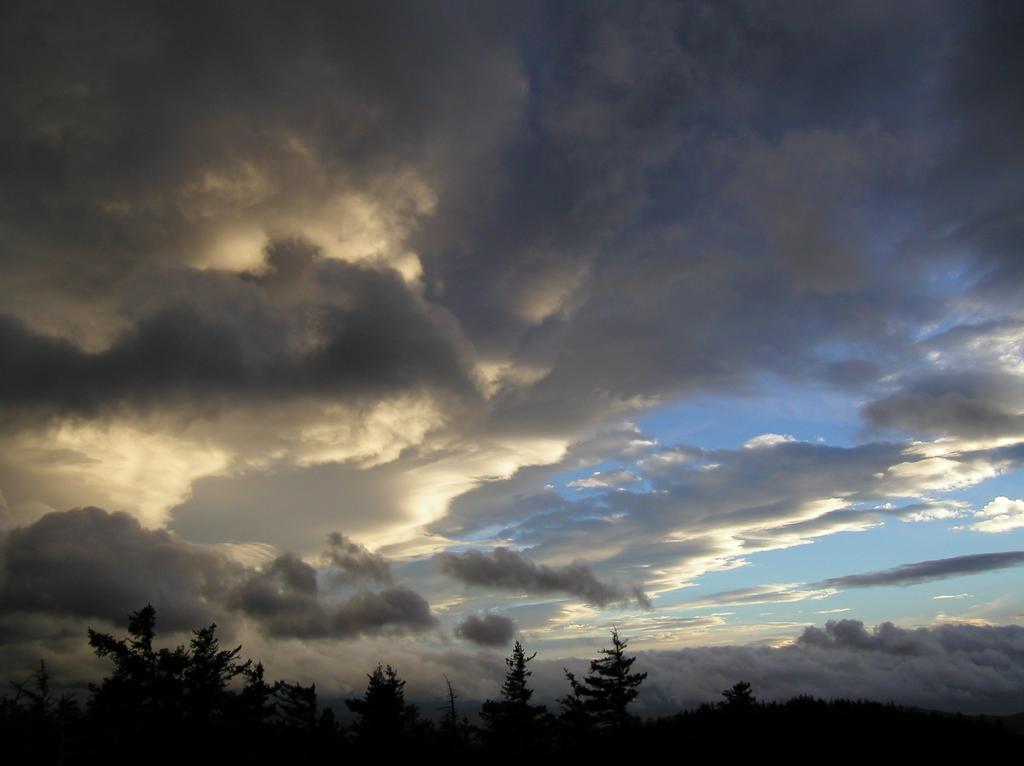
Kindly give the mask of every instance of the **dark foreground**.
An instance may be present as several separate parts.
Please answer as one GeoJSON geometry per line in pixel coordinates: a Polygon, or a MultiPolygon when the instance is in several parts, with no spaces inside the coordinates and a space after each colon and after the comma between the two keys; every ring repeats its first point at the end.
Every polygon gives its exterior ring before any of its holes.
{"type": "Polygon", "coordinates": [[[44,665],[28,680],[12,683],[12,693],[0,700],[0,741],[5,762],[14,764],[323,764],[386,758],[484,763],[560,762],[632,762],[649,757],[684,763],[697,757],[749,761],[766,757],[887,759],[896,756],[1009,756],[1018,763],[1024,751],[1024,737],[997,719],[919,711],[876,702],[796,698],[784,703],[758,703],[749,685],[741,682],[723,693],[723,702],[657,719],[639,720],[626,711],[646,673],[629,674],[633,660],[622,653],[625,643],[613,632],[614,649],[601,650],[606,659],[591,662],[592,674],[580,682],[568,674],[571,693],[558,700],[557,712],[530,702],[527,664],[530,659],[517,641],[499,699],[482,703],[479,725],[471,725],[457,704],[455,691],[449,686],[449,704],[435,722],[404,701],[403,682],[391,666],[374,669],[363,697],[344,701],[355,719],[342,727],[331,709],[318,704],[315,686],[265,681],[262,666],[238,659],[240,648],[221,650],[213,626],[195,631],[189,647],[154,649],[155,614],[150,606],[131,615],[127,639],[89,631],[89,642],[97,654],[114,662],[113,674],[88,689],[87,699],[52,694],[44,665]]]}

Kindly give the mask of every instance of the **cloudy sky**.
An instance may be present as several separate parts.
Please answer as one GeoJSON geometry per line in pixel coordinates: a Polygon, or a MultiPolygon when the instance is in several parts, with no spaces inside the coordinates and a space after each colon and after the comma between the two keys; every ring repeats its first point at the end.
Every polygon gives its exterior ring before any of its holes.
{"type": "Polygon", "coordinates": [[[711,699],[742,676],[764,696],[853,695],[993,711],[1024,710],[1024,130],[1022,5],[928,2],[773,3],[727,2],[3,3],[0,36],[0,671],[13,678],[44,658],[64,682],[93,678],[106,669],[86,652],[85,627],[122,630],[127,612],[152,602],[168,642],[209,621],[280,677],[315,682],[326,693],[349,693],[379,659],[393,663],[418,695],[440,694],[445,672],[468,699],[495,695],[513,636],[538,653],[540,691],[561,695],[561,666],[594,654],[616,624],[649,668],[648,705],[711,699]]]}

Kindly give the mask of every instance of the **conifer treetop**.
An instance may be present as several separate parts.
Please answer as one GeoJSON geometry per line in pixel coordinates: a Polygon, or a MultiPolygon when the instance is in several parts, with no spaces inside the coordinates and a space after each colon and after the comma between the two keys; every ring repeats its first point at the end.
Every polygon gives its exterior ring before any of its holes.
{"type": "Polygon", "coordinates": [[[640,684],[647,678],[647,673],[630,673],[636,657],[627,657],[625,653],[629,643],[620,637],[616,627],[611,630],[612,647],[599,650],[604,657],[591,660],[588,674],[581,684],[574,675],[565,671],[574,695],[560,700],[565,707],[578,713],[584,711],[593,716],[594,723],[602,726],[618,728],[627,725],[633,718],[627,711],[627,706],[637,698],[640,684]]]}

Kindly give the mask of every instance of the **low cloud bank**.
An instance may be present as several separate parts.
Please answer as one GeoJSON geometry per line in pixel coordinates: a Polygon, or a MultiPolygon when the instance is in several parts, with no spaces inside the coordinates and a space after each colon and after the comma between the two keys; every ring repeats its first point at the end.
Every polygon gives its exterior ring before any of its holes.
{"type": "Polygon", "coordinates": [[[721,691],[742,679],[751,683],[758,699],[785,700],[801,694],[824,698],[861,698],[941,710],[975,713],[1011,714],[1024,711],[1024,627],[953,624],[907,630],[886,622],[871,630],[857,620],[828,621],[824,627],[807,627],[792,645],[779,648],[730,646],[641,653],[635,666],[650,673],[642,702],[652,712],[664,707],[685,707],[721,699],[721,691]]]}

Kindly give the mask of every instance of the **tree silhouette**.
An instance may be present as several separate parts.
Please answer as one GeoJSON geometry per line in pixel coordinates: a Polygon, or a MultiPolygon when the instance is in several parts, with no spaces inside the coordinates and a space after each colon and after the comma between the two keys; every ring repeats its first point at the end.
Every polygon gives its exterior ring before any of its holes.
{"type": "Polygon", "coordinates": [[[723,690],[722,694],[726,701],[719,704],[730,710],[744,709],[754,704],[756,700],[753,696],[750,683],[741,681],[729,689],[723,690]]]}
{"type": "Polygon", "coordinates": [[[416,706],[405,703],[404,694],[405,681],[399,678],[394,668],[378,663],[373,672],[368,675],[368,685],[362,698],[346,699],[344,704],[358,716],[353,728],[360,743],[393,744],[409,737],[415,727],[418,716],[416,706]]]}
{"type": "Polygon", "coordinates": [[[273,701],[274,687],[265,681],[265,672],[262,663],[248,666],[244,672],[245,684],[237,696],[235,705],[241,712],[240,717],[244,720],[260,724],[274,714],[276,707],[273,701]]]}
{"type": "Polygon", "coordinates": [[[310,732],[315,729],[317,722],[317,696],[315,683],[309,686],[278,681],[273,688],[273,695],[278,701],[277,707],[281,724],[285,728],[302,732],[310,732]]]}
{"type": "Polygon", "coordinates": [[[455,703],[458,696],[454,691],[451,681],[445,676],[447,691],[447,702],[444,706],[439,728],[440,740],[455,754],[460,754],[467,750],[470,744],[472,733],[472,727],[466,717],[459,718],[455,703]]]}
{"type": "Polygon", "coordinates": [[[238,743],[238,762],[257,760],[266,753],[274,732],[270,722],[275,716],[278,706],[275,700],[275,690],[276,684],[272,685],[265,680],[265,672],[262,663],[248,664],[242,675],[245,679],[242,687],[237,694],[230,698],[230,711],[227,721],[232,741],[238,743]]]}
{"type": "Polygon", "coordinates": [[[239,662],[237,658],[241,650],[241,645],[229,651],[220,649],[219,640],[216,636],[216,623],[194,631],[188,655],[188,662],[183,673],[185,714],[192,720],[192,725],[208,731],[230,712],[230,700],[233,696],[228,693],[229,684],[237,677],[243,676],[251,669],[252,661],[239,662]]]}
{"type": "MultiPolygon", "coordinates": [[[[155,649],[155,611],[149,606],[131,615],[126,639],[90,630],[89,641],[96,653],[113,661],[113,672],[96,686],[84,713],[68,697],[57,698],[44,662],[32,676],[11,683],[13,697],[0,697],[0,737],[9,763],[102,764],[138,762],[154,766],[192,761],[307,766],[345,759],[346,741],[330,708],[318,711],[315,685],[266,682],[262,665],[238,659],[239,648],[221,650],[214,625],[194,631],[188,647],[155,649]]],[[[572,693],[563,699],[563,722],[577,721],[559,732],[566,739],[556,740],[543,706],[531,704],[528,663],[533,660],[516,641],[498,700],[485,703],[483,716],[489,726],[482,741],[471,739],[465,717],[457,725],[456,694],[449,683],[447,711],[438,736],[430,736],[429,722],[417,722],[415,707],[404,702],[404,682],[391,667],[379,665],[369,677],[366,695],[347,704],[358,715],[359,755],[410,755],[431,760],[505,762],[566,756],[604,761],[634,757],[640,730],[629,726],[628,708],[646,674],[630,672],[635,658],[625,656],[626,642],[612,631],[612,648],[604,649],[582,682],[566,670],[572,693]]],[[[783,748],[797,738],[822,748],[868,731],[919,750],[924,741],[937,753],[969,749],[974,753],[1001,755],[1019,744],[1019,737],[994,720],[923,712],[870,702],[799,697],[785,703],[757,704],[748,682],[741,681],[723,692],[724,701],[644,723],[643,747],[651,753],[678,747],[680,741],[699,748],[718,746],[725,738],[737,736],[783,748]]]]}
{"type": "Polygon", "coordinates": [[[447,691],[447,703],[444,707],[444,714],[442,718],[441,728],[443,732],[450,733],[454,733],[457,729],[458,723],[458,719],[455,701],[457,697],[455,693],[449,678],[445,676],[447,691]]]}
{"type": "Polygon", "coordinates": [[[156,613],[151,604],[129,615],[128,639],[116,639],[110,635],[88,629],[88,642],[99,657],[112,659],[114,666],[113,673],[98,686],[91,684],[90,713],[100,729],[108,733],[107,742],[113,749],[121,739],[123,746],[138,747],[149,741],[173,740],[171,732],[182,730],[183,699],[185,688],[185,674],[190,660],[185,647],[154,649],[156,613]]]}
{"type": "Polygon", "coordinates": [[[529,704],[534,691],[527,686],[527,680],[532,674],[526,666],[537,654],[527,656],[521,642],[517,639],[510,657],[506,658],[507,671],[501,690],[502,700],[488,700],[483,703],[480,714],[485,726],[486,739],[493,744],[514,750],[528,749],[536,744],[543,737],[547,714],[545,706],[529,704]]]}
{"type": "Polygon", "coordinates": [[[556,700],[562,707],[562,711],[559,717],[559,721],[566,735],[572,742],[584,742],[593,729],[594,720],[590,712],[589,699],[585,694],[586,690],[584,686],[578,682],[575,675],[567,669],[563,668],[564,673],[571,686],[571,693],[556,700]]]}
{"type": "Polygon", "coordinates": [[[40,660],[39,667],[29,681],[11,681],[10,684],[15,693],[14,699],[0,698],[0,741],[4,742],[5,754],[10,762],[18,763],[34,761],[62,763],[65,756],[68,728],[76,728],[82,713],[73,698],[65,695],[55,698],[51,692],[50,676],[44,661],[40,660]]]}
{"type": "Polygon", "coordinates": [[[44,718],[49,715],[53,705],[53,701],[50,691],[50,676],[46,668],[45,661],[40,660],[39,668],[33,675],[31,683],[25,682],[10,682],[16,693],[14,704],[19,704],[23,696],[28,702],[28,709],[34,717],[44,718]]]}
{"type": "Polygon", "coordinates": [[[306,685],[277,681],[272,688],[272,694],[276,702],[276,717],[275,724],[277,741],[283,748],[290,763],[321,763],[324,756],[335,756],[340,732],[340,728],[333,711],[328,706],[319,711],[315,684],[306,685]]]}
{"type": "Polygon", "coordinates": [[[586,728],[588,716],[590,724],[605,729],[621,729],[631,724],[634,718],[628,713],[627,706],[638,696],[640,684],[647,678],[647,673],[629,673],[636,657],[627,657],[625,653],[628,643],[619,636],[617,628],[611,630],[612,647],[600,651],[605,657],[591,660],[589,673],[581,684],[569,670],[565,672],[573,693],[559,700],[563,706],[563,719],[573,724],[577,729],[586,728]]]}
{"type": "Polygon", "coordinates": [[[317,716],[316,687],[280,682],[267,684],[262,665],[238,659],[241,648],[221,649],[214,624],[193,631],[189,646],[155,649],[156,613],[150,604],[129,616],[128,637],[120,639],[89,629],[89,642],[98,656],[113,660],[113,672],[99,685],[90,685],[89,718],[93,729],[97,760],[121,760],[125,752],[150,753],[150,762],[176,762],[198,747],[208,759],[258,759],[266,755],[271,742],[286,748],[293,760],[330,750],[325,740],[337,739],[337,726],[331,715],[317,716]]]}

